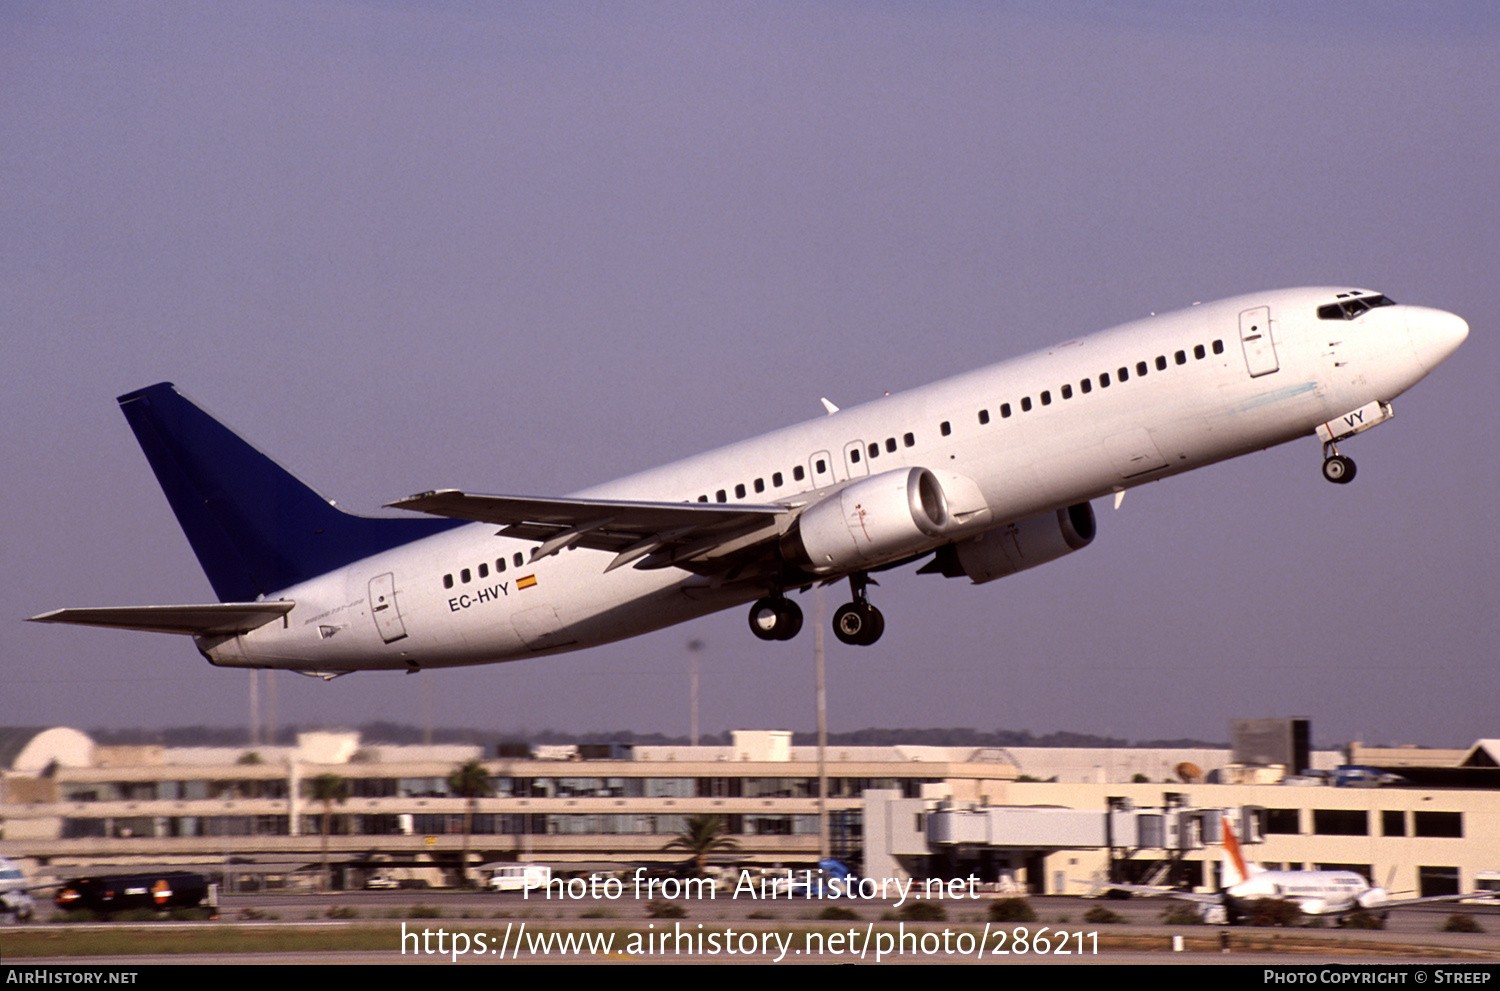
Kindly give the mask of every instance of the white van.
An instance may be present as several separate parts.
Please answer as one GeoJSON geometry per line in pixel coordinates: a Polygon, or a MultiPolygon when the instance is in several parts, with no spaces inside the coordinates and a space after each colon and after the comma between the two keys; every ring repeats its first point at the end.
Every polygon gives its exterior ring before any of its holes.
{"type": "Polygon", "coordinates": [[[534,890],[543,888],[551,881],[551,868],[545,865],[533,864],[517,864],[498,868],[493,871],[488,886],[491,891],[521,891],[529,888],[534,890]]]}

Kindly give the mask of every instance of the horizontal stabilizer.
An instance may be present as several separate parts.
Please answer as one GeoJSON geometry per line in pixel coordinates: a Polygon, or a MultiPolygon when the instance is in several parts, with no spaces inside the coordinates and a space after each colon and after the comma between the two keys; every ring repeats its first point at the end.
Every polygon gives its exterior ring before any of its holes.
{"type": "Polygon", "coordinates": [[[294,608],[295,601],[280,600],[267,602],[62,609],[31,617],[31,622],[58,623],[187,635],[230,635],[248,632],[284,616],[294,608]]]}

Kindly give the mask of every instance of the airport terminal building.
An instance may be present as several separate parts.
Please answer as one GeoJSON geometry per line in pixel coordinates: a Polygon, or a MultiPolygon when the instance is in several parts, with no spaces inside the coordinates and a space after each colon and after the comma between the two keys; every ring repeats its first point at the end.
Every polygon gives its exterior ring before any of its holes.
{"type": "MultiPolygon", "coordinates": [[[[353,732],[306,733],[292,747],[216,748],[101,746],[73,729],[0,730],[0,855],[22,862],[39,879],[110,865],[188,866],[212,872],[230,891],[313,884],[320,871],[325,815],[336,885],[456,882],[465,848],[471,865],[540,862],[560,872],[681,865],[685,854],[663,848],[697,816],[715,816],[739,847],[714,859],[749,866],[810,867],[819,857],[819,766],[815,747],[792,746],[789,731],[737,731],[730,746],[498,747],[495,757],[474,746],[413,747],[366,744],[353,732]],[[471,802],[448,787],[455,767],[480,760],[491,792],[471,802]],[[342,800],[315,798],[314,781],[336,777],[342,800]]],[[[1308,751],[1305,727],[1280,764],[1241,742],[1233,750],[829,746],[826,759],[831,852],[870,877],[968,877],[1043,893],[1087,893],[1101,880],[1186,884],[1209,891],[1219,885],[1223,816],[1244,840],[1247,857],[1271,867],[1352,869],[1393,891],[1444,894],[1500,886],[1500,741],[1480,741],[1466,751],[1392,750],[1308,751]],[[1332,769],[1350,763],[1387,771],[1382,787],[1334,787],[1332,769]],[[1287,765],[1314,772],[1288,776],[1287,765]]]]}

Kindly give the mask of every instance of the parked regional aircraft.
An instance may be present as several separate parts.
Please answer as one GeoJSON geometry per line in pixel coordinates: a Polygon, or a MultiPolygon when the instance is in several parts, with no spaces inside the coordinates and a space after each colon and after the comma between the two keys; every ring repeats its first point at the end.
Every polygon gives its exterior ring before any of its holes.
{"type": "Polygon", "coordinates": [[[1469,326],[1457,316],[1358,289],[1303,288],[1243,296],[1138,321],[896,395],[822,417],[562,498],[479,495],[452,490],[429,491],[390,504],[442,518],[371,518],[341,512],[165,383],[118,399],[219,599],[218,604],[58,610],[32,619],[187,634],[211,664],[283,668],[329,677],[359,669],[406,669],[504,661],[610,643],[748,601],[751,631],[764,640],[789,640],[802,628],[802,611],[785,593],[847,578],[852,598],[834,617],[835,634],[845,643],[868,645],[879,639],[885,622],[868,597],[869,573],[932,557],[919,572],[988,582],[1056,559],[1090,544],[1096,528],[1089,500],[1314,433],[1323,442],[1323,476],[1347,484],[1356,468],[1335,444],[1392,417],[1391,401],[1427,375],[1465,340],[1469,326]]]}
{"type": "Polygon", "coordinates": [[[1235,923],[1246,915],[1246,907],[1253,902],[1266,899],[1294,902],[1303,914],[1312,916],[1345,915],[1358,911],[1378,911],[1409,905],[1488,897],[1494,893],[1484,892],[1403,899],[1392,899],[1384,888],[1373,885],[1358,872],[1338,870],[1266,870],[1257,864],[1247,863],[1228,817],[1223,816],[1222,837],[1225,853],[1223,887],[1216,893],[1200,894],[1138,885],[1112,884],[1108,888],[1148,895],[1162,895],[1196,904],[1209,924],[1235,923]]]}

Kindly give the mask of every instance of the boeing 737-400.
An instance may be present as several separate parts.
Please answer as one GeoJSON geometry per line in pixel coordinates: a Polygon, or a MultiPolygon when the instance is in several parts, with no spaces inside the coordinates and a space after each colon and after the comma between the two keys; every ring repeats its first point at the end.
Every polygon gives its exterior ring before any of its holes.
{"type": "Polygon", "coordinates": [[[1089,545],[1096,531],[1089,500],[1312,434],[1322,440],[1324,477],[1347,484],[1356,470],[1336,444],[1392,417],[1391,401],[1426,376],[1464,341],[1469,327],[1460,317],[1354,288],[1304,288],[1247,295],[1141,320],[843,411],[827,403],[829,415],[561,498],[498,496],[437,489],[391,503],[429,517],[379,518],[346,514],[289,474],[165,383],[118,399],[220,601],[215,604],[57,610],[32,619],[191,635],[211,664],[287,669],[328,677],[359,669],[408,669],[506,661],[604,644],[750,602],[749,626],[761,640],[789,640],[802,628],[802,612],[787,593],[847,578],[852,598],[834,615],[834,632],[844,643],[868,645],[879,639],[885,622],[866,594],[871,572],[930,558],[919,572],[984,583],[1048,562],[1089,545]]]}

